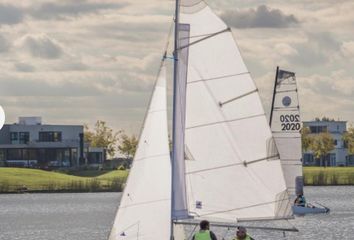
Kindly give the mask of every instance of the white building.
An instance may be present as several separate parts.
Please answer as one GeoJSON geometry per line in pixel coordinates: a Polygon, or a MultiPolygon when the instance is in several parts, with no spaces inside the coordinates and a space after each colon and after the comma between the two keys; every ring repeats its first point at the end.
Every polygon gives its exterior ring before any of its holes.
{"type": "MultiPolygon", "coordinates": [[[[348,153],[344,142],[342,138],[344,133],[346,132],[346,121],[306,121],[302,123],[304,127],[309,127],[311,134],[318,134],[324,132],[329,132],[334,140],[335,149],[330,152],[326,157],[327,163],[331,166],[347,166],[347,157],[348,153]]],[[[303,165],[320,165],[320,163],[314,159],[314,155],[310,151],[303,153],[303,165]]]]}
{"type": "Polygon", "coordinates": [[[94,149],[94,153],[90,153],[90,148],[85,147],[84,142],[84,137],[83,126],[77,125],[52,125],[42,124],[40,117],[20,117],[18,123],[12,124],[5,124],[0,131],[0,166],[20,166],[45,168],[58,167],[74,167],[86,164],[101,164],[104,160],[105,156],[103,148],[94,149]]]}

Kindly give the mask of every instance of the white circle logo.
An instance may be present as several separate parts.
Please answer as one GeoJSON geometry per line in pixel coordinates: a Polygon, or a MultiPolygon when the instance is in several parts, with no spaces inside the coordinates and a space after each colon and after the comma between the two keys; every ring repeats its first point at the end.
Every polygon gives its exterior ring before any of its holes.
{"type": "Polygon", "coordinates": [[[3,109],[0,105],[0,130],[2,128],[5,122],[5,114],[3,109]]]}

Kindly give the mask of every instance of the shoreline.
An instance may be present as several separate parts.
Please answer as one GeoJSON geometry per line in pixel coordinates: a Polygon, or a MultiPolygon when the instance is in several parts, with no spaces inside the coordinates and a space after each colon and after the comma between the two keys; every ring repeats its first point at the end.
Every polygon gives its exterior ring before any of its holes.
{"type": "MultiPolygon", "coordinates": [[[[128,175],[128,171],[115,170],[107,171],[77,171],[69,174],[64,171],[60,172],[56,171],[48,171],[35,169],[21,168],[0,168],[0,194],[12,194],[35,193],[82,193],[105,192],[122,192],[128,175]]],[[[303,167],[304,185],[313,187],[320,186],[354,186],[354,167],[303,167]]]]}
{"type": "Polygon", "coordinates": [[[122,191],[129,171],[116,170],[106,171],[95,170],[75,171],[70,172],[70,174],[64,171],[49,171],[25,168],[0,168],[0,194],[35,193],[71,193],[94,192],[118,192],[122,191]]]}

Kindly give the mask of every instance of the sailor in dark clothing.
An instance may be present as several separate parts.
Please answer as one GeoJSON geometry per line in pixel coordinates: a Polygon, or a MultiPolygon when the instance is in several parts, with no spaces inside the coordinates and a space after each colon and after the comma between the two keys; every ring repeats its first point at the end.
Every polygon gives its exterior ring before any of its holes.
{"type": "Polygon", "coordinates": [[[295,200],[294,204],[297,206],[305,207],[306,206],[306,202],[305,197],[301,194],[299,194],[295,200]]]}
{"type": "Polygon", "coordinates": [[[232,239],[235,240],[255,240],[247,234],[247,231],[245,227],[238,227],[236,233],[236,238],[232,239]]]}

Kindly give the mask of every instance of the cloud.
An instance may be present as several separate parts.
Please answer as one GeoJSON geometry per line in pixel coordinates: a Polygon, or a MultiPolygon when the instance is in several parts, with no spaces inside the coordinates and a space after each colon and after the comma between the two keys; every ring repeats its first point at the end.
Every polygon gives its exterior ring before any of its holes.
{"type": "Polygon", "coordinates": [[[222,17],[231,27],[240,28],[286,28],[294,26],[299,24],[298,19],[293,15],[285,15],[281,10],[277,9],[269,9],[266,5],[262,5],[257,8],[258,9],[240,10],[233,11],[229,10],[225,11],[222,15],[222,17]]]}
{"type": "Polygon", "coordinates": [[[318,32],[316,33],[307,33],[307,40],[301,43],[294,44],[297,50],[298,54],[291,57],[290,60],[293,64],[296,64],[302,66],[314,66],[318,65],[329,64],[332,59],[340,52],[341,42],[335,39],[332,33],[326,32],[318,32]]]}
{"type": "Polygon", "coordinates": [[[8,4],[1,4],[0,2],[0,27],[3,23],[4,24],[8,25],[17,24],[23,21],[24,16],[21,9],[8,4]]]}
{"type": "Polygon", "coordinates": [[[9,51],[8,50],[10,46],[9,42],[1,35],[0,36],[0,53],[3,52],[9,51]]]}
{"type": "Polygon", "coordinates": [[[76,17],[84,14],[97,13],[102,10],[108,10],[117,9],[125,7],[128,3],[114,3],[96,2],[92,2],[85,0],[77,0],[73,1],[69,1],[51,2],[47,2],[40,5],[30,11],[32,17],[40,19],[63,19],[69,17],[76,17]]]}
{"type": "Polygon", "coordinates": [[[113,72],[78,71],[62,72],[59,74],[55,71],[41,71],[38,68],[36,72],[21,72],[10,74],[3,73],[0,77],[0,81],[3,87],[0,90],[0,96],[42,96],[51,97],[55,96],[60,97],[104,96],[113,95],[113,96],[122,95],[140,95],[146,93],[150,93],[153,82],[148,78],[142,74],[130,73],[131,72],[117,74],[113,72]]]}
{"type": "Polygon", "coordinates": [[[35,70],[35,68],[31,65],[24,63],[18,62],[20,63],[15,63],[14,66],[17,71],[22,72],[34,72],[35,70]]]}
{"type": "Polygon", "coordinates": [[[59,43],[55,40],[48,37],[47,35],[43,34],[36,35],[30,34],[28,34],[23,37],[19,40],[19,45],[23,48],[33,57],[47,59],[56,59],[60,58],[63,54],[63,50],[59,43]]]}
{"type": "Polygon", "coordinates": [[[344,56],[347,57],[354,57],[354,41],[350,41],[348,42],[344,42],[341,47],[341,51],[344,56]]]}

